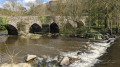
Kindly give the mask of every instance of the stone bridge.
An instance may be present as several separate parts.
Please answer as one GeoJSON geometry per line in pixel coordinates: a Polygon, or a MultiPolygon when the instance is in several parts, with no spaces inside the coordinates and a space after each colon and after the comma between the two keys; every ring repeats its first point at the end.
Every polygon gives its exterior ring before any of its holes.
{"type": "MultiPolygon", "coordinates": [[[[8,31],[8,35],[16,35],[21,34],[36,33],[40,33],[44,31],[42,31],[44,27],[43,28],[43,24],[45,24],[43,21],[38,18],[38,16],[16,16],[14,17],[7,17],[9,20],[8,24],[6,25],[5,26],[8,31]]],[[[50,19],[48,23],[49,27],[48,25],[49,29],[49,33],[59,33],[59,32],[65,25],[66,24],[69,22],[69,25],[70,23],[72,27],[78,27],[78,24],[69,19],[69,20],[64,17],[61,18],[60,16],[56,16],[56,17],[53,18],[55,19],[50,19]]],[[[85,24],[86,19],[84,18],[80,20],[83,22],[82,25],[86,25],[85,24]]]]}

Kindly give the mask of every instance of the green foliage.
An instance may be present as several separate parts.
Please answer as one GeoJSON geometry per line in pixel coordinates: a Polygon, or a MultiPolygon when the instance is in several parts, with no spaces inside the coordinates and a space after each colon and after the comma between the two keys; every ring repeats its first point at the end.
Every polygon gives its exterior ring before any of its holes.
{"type": "Polygon", "coordinates": [[[91,33],[87,33],[83,35],[85,36],[83,37],[90,38],[94,38],[95,34],[91,33]]]}
{"type": "Polygon", "coordinates": [[[51,16],[39,16],[38,19],[43,23],[44,22],[45,23],[49,23],[51,18],[51,16]]]}
{"type": "Polygon", "coordinates": [[[8,31],[6,30],[2,31],[5,33],[8,33],[8,31]]]}
{"type": "Polygon", "coordinates": [[[92,25],[101,25],[102,24],[103,26],[104,22],[104,18],[105,20],[104,16],[105,17],[101,7],[95,6],[96,7],[92,7],[90,12],[90,16],[89,14],[91,21],[90,20],[91,24],[92,25]]]}
{"type": "Polygon", "coordinates": [[[21,21],[22,22],[19,22],[17,23],[17,27],[19,31],[25,31],[25,27],[26,23],[21,21]]]}
{"type": "Polygon", "coordinates": [[[60,34],[75,34],[76,33],[75,29],[65,29],[61,31],[60,30],[60,34]]]}
{"type": "Polygon", "coordinates": [[[76,32],[75,28],[69,23],[68,23],[66,24],[65,24],[62,31],[60,31],[60,34],[75,34],[76,32]]]}
{"type": "Polygon", "coordinates": [[[49,24],[42,24],[42,27],[49,27],[49,24]]]}
{"type": "Polygon", "coordinates": [[[96,34],[97,33],[85,33],[83,36],[86,38],[94,38],[96,34]]]}
{"type": "Polygon", "coordinates": [[[77,34],[83,34],[87,32],[87,28],[83,27],[79,28],[77,28],[76,31],[77,34]]]}
{"type": "Polygon", "coordinates": [[[85,33],[84,32],[83,37],[88,38],[95,38],[96,39],[103,38],[103,35],[99,33],[85,33]]]}
{"type": "Polygon", "coordinates": [[[0,29],[3,29],[1,30],[5,29],[4,25],[7,25],[9,21],[9,19],[8,18],[4,18],[0,17],[0,29]]]}

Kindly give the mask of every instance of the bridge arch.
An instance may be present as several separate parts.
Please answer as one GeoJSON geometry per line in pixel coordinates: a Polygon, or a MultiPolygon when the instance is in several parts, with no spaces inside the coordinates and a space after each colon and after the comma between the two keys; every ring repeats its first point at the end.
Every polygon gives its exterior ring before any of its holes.
{"type": "Polygon", "coordinates": [[[85,26],[85,23],[82,21],[76,22],[77,24],[77,28],[79,28],[85,26]]]}
{"type": "Polygon", "coordinates": [[[7,28],[8,34],[9,35],[18,35],[18,31],[17,28],[10,24],[6,24],[8,25],[5,25],[6,30],[7,28]]]}
{"type": "Polygon", "coordinates": [[[31,33],[37,34],[40,33],[42,29],[40,25],[36,23],[32,24],[29,30],[30,34],[31,33]]]}
{"type": "Polygon", "coordinates": [[[50,33],[59,33],[59,25],[58,27],[57,23],[54,22],[50,24],[50,33]]]}

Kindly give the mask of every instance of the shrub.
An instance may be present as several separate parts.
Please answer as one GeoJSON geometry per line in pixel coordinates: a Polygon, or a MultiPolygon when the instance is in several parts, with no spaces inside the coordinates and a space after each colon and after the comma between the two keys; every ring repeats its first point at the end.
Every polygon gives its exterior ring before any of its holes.
{"type": "Polygon", "coordinates": [[[77,34],[83,34],[87,32],[87,29],[83,27],[81,28],[77,28],[76,31],[77,34]]]}
{"type": "Polygon", "coordinates": [[[21,21],[22,22],[19,22],[17,23],[17,27],[19,31],[25,31],[25,27],[26,23],[21,21]]]}
{"type": "Polygon", "coordinates": [[[86,38],[94,38],[95,37],[95,33],[85,33],[84,36],[86,38]]]}
{"type": "Polygon", "coordinates": [[[5,30],[7,28],[3,27],[8,24],[9,20],[8,18],[4,18],[0,17],[0,29],[5,30]]]}

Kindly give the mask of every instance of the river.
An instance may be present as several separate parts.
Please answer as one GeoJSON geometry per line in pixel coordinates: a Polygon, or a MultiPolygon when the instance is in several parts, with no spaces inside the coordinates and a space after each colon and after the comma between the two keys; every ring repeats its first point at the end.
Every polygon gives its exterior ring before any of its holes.
{"type": "Polygon", "coordinates": [[[44,55],[50,56],[49,57],[54,59],[55,57],[59,55],[72,57],[81,59],[81,60],[76,62],[72,64],[71,65],[70,67],[102,67],[119,67],[119,61],[120,63],[119,55],[120,57],[119,51],[120,41],[119,41],[120,39],[117,39],[113,45],[111,47],[111,42],[114,42],[114,39],[108,39],[112,41],[109,43],[106,42],[109,40],[103,41],[94,41],[88,42],[88,39],[75,38],[69,37],[60,36],[56,37],[45,37],[47,36],[42,37],[39,39],[22,38],[19,36],[15,36],[3,35],[3,33],[0,37],[1,38],[0,47],[0,52],[1,56],[0,63],[9,63],[10,58],[9,55],[13,55],[13,56],[18,53],[18,55],[14,58],[14,62],[16,63],[20,63],[24,62],[24,58],[27,54],[31,54],[39,56],[44,55]],[[83,52],[79,55],[75,55],[80,51],[82,51],[83,52]],[[85,48],[86,44],[90,44],[87,46],[90,48],[85,48]],[[106,51],[107,47],[108,49],[106,53],[106,51]]]}
{"type": "MultiPolygon", "coordinates": [[[[7,36],[2,36],[4,42],[3,43],[2,42],[0,46],[1,48],[1,52],[5,54],[3,55],[7,55],[6,48],[9,47],[7,48],[11,51],[9,52],[14,52],[12,51],[16,52],[13,54],[17,54],[15,53],[20,52],[19,56],[16,58],[19,59],[23,60],[23,56],[24,57],[28,54],[33,54],[38,56],[43,55],[47,55],[53,58],[54,57],[58,55],[60,55],[61,52],[68,52],[73,51],[82,50],[81,48],[86,41],[87,41],[89,40],[85,39],[72,38],[66,37],[68,38],[64,37],[54,37],[56,38],[52,37],[40,37],[42,38],[35,40],[37,39],[22,38],[19,36],[9,36],[5,35],[7,36]]],[[[6,60],[7,62],[7,59],[6,60]]]]}
{"type": "Polygon", "coordinates": [[[109,48],[108,48],[106,53],[98,59],[102,60],[99,62],[101,63],[99,63],[94,67],[120,67],[120,51],[119,53],[120,49],[120,38],[118,39],[117,39],[113,45],[109,48]]]}

